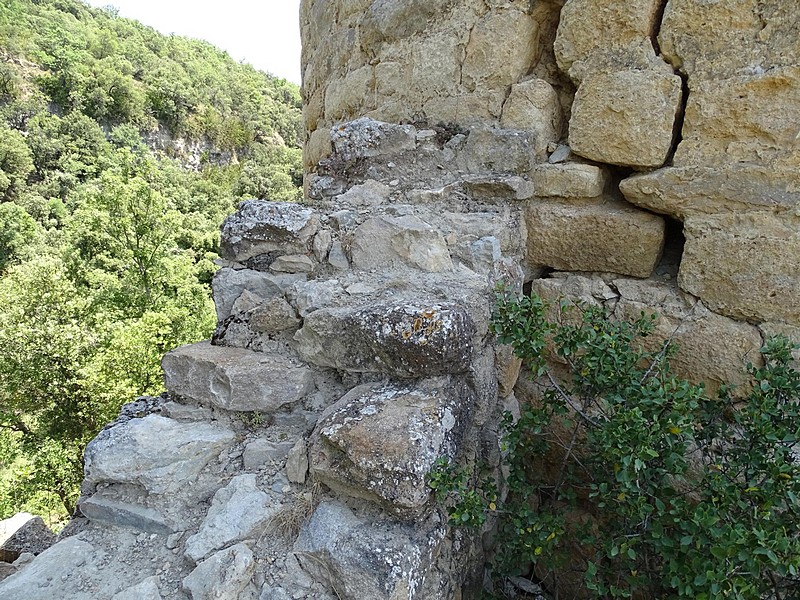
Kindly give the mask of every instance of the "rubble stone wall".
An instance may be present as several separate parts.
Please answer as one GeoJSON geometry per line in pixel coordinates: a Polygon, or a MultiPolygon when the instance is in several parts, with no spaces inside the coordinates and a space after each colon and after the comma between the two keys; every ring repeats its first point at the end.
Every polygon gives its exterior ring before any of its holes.
{"type": "Polygon", "coordinates": [[[306,196],[303,204],[248,200],[222,226],[220,269],[212,285],[219,324],[212,340],[172,350],[163,360],[167,394],[135,401],[87,447],[79,511],[62,540],[0,582],[0,597],[24,600],[212,600],[457,600],[476,597],[492,535],[447,527],[447,513],[434,502],[424,477],[439,457],[469,465],[499,466],[498,423],[502,410],[518,411],[532,391],[508,347],[496,347],[489,328],[495,284],[604,306],[620,320],[657,311],[653,345],[672,338],[681,347],[675,359],[676,372],[715,391],[723,382],[745,384],[744,366],[757,360],[763,336],[781,333],[800,340],[800,15],[784,0],[303,0],[306,196]]]}

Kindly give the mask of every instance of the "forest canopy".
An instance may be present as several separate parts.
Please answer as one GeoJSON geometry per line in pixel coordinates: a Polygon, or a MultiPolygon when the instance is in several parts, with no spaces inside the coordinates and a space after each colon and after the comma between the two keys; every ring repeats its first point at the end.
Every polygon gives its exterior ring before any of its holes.
{"type": "Polygon", "coordinates": [[[93,9],[78,0],[5,0],[0,6],[0,304],[0,519],[24,509],[58,522],[73,510],[82,474],[82,448],[130,399],[161,391],[160,356],[172,347],[209,337],[216,322],[209,288],[217,257],[219,225],[240,199],[254,197],[282,200],[299,200],[302,175],[300,94],[296,85],[241,64],[208,43],[177,36],[165,36],[135,21],[119,17],[113,8],[93,9]]]}

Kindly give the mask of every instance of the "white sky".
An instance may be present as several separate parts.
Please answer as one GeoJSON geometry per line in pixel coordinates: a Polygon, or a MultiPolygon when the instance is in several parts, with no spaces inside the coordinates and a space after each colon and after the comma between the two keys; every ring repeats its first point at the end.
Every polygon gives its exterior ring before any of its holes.
{"type": "Polygon", "coordinates": [[[299,0],[226,0],[219,2],[208,0],[85,0],[91,5],[97,7],[112,5],[119,9],[120,16],[135,19],[165,34],[174,34],[206,40],[226,51],[236,60],[243,60],[264,71],[300,84],[300,69],[299,0]]]}

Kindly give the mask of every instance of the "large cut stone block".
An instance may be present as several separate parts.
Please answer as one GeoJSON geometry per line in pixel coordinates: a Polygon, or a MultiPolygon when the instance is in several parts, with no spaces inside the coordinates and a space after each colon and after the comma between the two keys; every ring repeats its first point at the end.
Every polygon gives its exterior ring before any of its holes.
{"type": "Polygon", "coordinates": [[[410,125],[397,125],[364,117],[333,127],[330,131],[330,139],[337,156],[344,160],[349,161],[364,158],[395,154],[405,151],[414,150],[416,146],[416,129],[410,125]]]}
{"type": "Polygon", "coordinates": [[[313,474],[327,485],[349,495],[377,500],[399,514],[408,514],[422,509],[431,497],[425,477],[439,457],[455,458],[472,413],[475,395],[465,383],[447,377],[413,384],[369,384],[355,388],[330,408],[318,423],[315,435],[316,441],[311,450],[311,469],[313,474]]]}
{"type": "Polygon", "coordinates": [[[181,347],[166,354],[162,360],[166,389],[174,394],[185,397],[202,404],[211,404],[228,410],[269,412],[301,401],[313,388],[313,379],[310,369],[281,355],[255,352],[245,349],[215,346],[206,341],[181,347]]]}
{"type": "Polygon", "coordinates": [[[192,600],[237,600],[242,592],[249,582],[255,566],[255,560],[252,552],[247,544],[240,543],[220,551],[198,564],[194,570],[183,579],[183,586],[191,595],[192,600]]]}
{"type": "Polygon", "coordinates": [[[649,351],[658,352],[668,340],[678,349],[669,362],[676,375],[695,383],[704,383],[709,395],[714,396],[722,385],[734,385],[741,391],[745,391],[749,382],[747,368],[748,362],[760,367],[761,359],[759,351],[762,341],[761,335],[756,327],[713,313],[703,306],[697,299],[682,292],[672,283],[623,279],[612,282],[621,295],[613,313],[616,318],[631,321],[640,318],[642,312],[657,315],[652,333],[641,341],[649,351]]]}
{"type": "Polygon", "coordinates": [[[664,164],[672,145],[674,124],[681,103],[682,83],[679,76],[653,69],[594,73],[584,79],[575,96],[569,130],[569,144],[575,153],[595,161],[634,167],[658,167],[664,164]]]}
{"type": "Polygon", "coordinates": [[[79,507],[82,515],[91,520],[114,526],[130,528],[135,530],[163,535],[169,535],[175,531],[175,526],[167,521],[159,511],[141,505],[105,497],[101,491],[91,497],[80,502],[79,507]]]}
{"type": "Polygon", "coordinates": [[[800,64],[800,21],[797,17],[797,3],[784,0],[731,0],[723,2],[699,2],[695,0],[670,0],[666,6],[658,39],[661,51],[669,62],[689,75],[690,82],[696,79],[722,79],[743,73],[800,64]]]}
{"type": "Polygon", "coordinates": [[[320,309],[307,316],[303,326],[295,335],[296,348],[301,358],[316,365],[356,372],[381,372],[400,377],[420,377],[464,372],[469,369],[473,350],[474,322],[465,309],[457,304],[445,302],[401,302],[392,304],[382,303],[360,308],[320,309]]]}
{"type": "Polygon", "coordinates": [[[564,124],[561,106],[559,101],[558,94],[551,84],[541,79],[533,79],[512,85],[510,93],[503,105],[500,123],[503,128],[523,130],[534,130],[534,151],[537,161],[545,158],[548,144],[560,140],[564,124]]]}
{"type": "Polygon", "coordinates": [[[523,175],[528,173],[534,156],[535,148],[534,132],[527,130],[489,128],[484,126],[475,128],[469,133],[463,153],[465,170],[473,174],[484,173],[505,173],[523,175]]]}
{"type": "Polygon", "coordinates": [[[663,218],[634,208],[624,203],[610,201],[606,203],[569,205],[551,202],[535,203],[527,211],[526,218],[528,230],[528,264],[546,266],[561,270],[609,272],[631,275],[637,277],[649,277],[659,260],[664,246],[665,226],[663,218]]]}
{"type": "Polygon", "coordinates": [[[246,200],[240,204],[238,210],[226,219],[221,229],[220,254],[226,259],[243,262],[255,256],[279,250],[283,253],[297,252],[301,253],[307,249],[308,242],[316,232],[318,223],[315,214],[311,209],[295,203],[246,200]]]}
{"type": "Polygon", "coordinates": [[[674,158],[675,166],[741,163],[764,163],[771,160],[785,161],[800,171],[800,158],[798,154],[798,133],[800,129],[800,66],[771,69],[765,73],[695,82],[691,80],[681,141],[674,158]]]}
{"type": "Polygon", "coordinates": [[[620,189],[629,202],[656,212],[668,214],[683,220],[693,216],[732,212],[743,212],[776,208],[790,210],[800,205],[800,168],[772,166],[749,163],[733,163],[717,167],[696,166],[690,167],[669,167],[652,172],[632,176],[620,182],[620,189]]]}
{"type": "Polygon", "coordinates": [[[55,543],[57,537],[45,524],[42,518],[26,512],[19,512],[9,518],[0,521],[0,551],[7,552],[17,555],[24,552],[29,552],[35,554],[40,554],[55,543]]]}
{"type": "Polygon", "coordinates": [[[561,11],[556,40],[554,46],[556,60],[562,71],[569,74],[576,81],[580,80],[579,69],[573,69],[574,63],[601,59],[597,67],[602,67],[602,55],[618,53],[622,49],[638,44],[655,31],[662,2],[658,0],[568,0],[561,11]]]}
{"type": "Polygon", "coordinates": [[[684,228],[686,243],[679,274],[680,287],[701,298],[713,310],[734,318],[762,321],[776,321],[800,326],[800,217],[765,213],[729,214],[687,219],[684,228]]]}
{"type": "MultiPolygon", "coordinates": [[[[96,551],[92,544],[80,539],[76,536],[68,537],[52,546],[41,554],[33,561],[0,583],[0,596],[5,600],[53,600],[57,598],[76,598],[70,593],[66,593],[64,588],[69,586],[69,580],[74,577],[78,568],[85,565],[88,558],[93,556],[96,551]]],[[[90,596],[80,596],[78,600],[88,600],[90,596]]]]}
{"type": "Polygon", "coordinates": [[[91,485],[102,483],[131,483],[141,485],[150,492],[160,494],[175,492],[194,480],[207,463],[235,440],[235,433],[228,429],[206,423],[184,423],[156,415],[149,415],[143,418],[129,420],[103,431],[87,445],[84,457],[85,483],[91,485]]]}
{"type": "Polygon", "coordinates": [[[504,88],[510,85],[529,72],[538,61],[539,47],[539,25],[532,16],[521,11],[512,9],[499,11],[490,11],[473,27],[465,50],[466,54],[461,73],[462,81],[468,90],[473,91],[476,87],[504,88]]]}
{"type": "Polygon", "coordinates": [[[601,196],[609,180],[607,171],[597,166],[577,163],[551,164],[546,163],[534,167],[532,174],[535,195],[546,197],[589,198],[601,196]]]}

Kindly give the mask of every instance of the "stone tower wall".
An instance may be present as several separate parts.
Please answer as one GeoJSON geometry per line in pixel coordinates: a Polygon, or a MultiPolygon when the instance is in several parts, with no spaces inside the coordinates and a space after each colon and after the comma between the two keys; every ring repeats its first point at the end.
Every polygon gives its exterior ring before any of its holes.
{"type": "MultiPolygon", "coordinates": [[[[323,173],[332,151],[330,127],[363,116],[387,122],[460,128],[474,146],[487,146],[474,137],[503,136],[525,141],[515,155],[510,143],[486,150],[497,159],[493,164],[466,161],[440,180],[446,186],[477,172],[491,171],[517,175],[532,184],[532,195],[512,205],[523,213],[527,227],[526,278],[536,287],[568,287],[536,277],[555,269],[561,281],[593,273],[612,288],[598,301],[622,300],[654,308],[671,321],[663,329],[684,322],[684,355],[687,375],[714,384],[723,378],[715,367],[731,372],[752,358],[762,335],[784,332],[797,340],[800,317],[800,22],[795,5],[781,0],[732,0],[704,3],[687,0],[497,0],[375,0],[304,0],[301,10],[307,131],[306,162],[311,173],[323,173]],[[636,290],[617,288],[611,274],[637,277],[636,290]],[[676,303],[694,306],[690,321],[676,303]],[[722,327],[733,346],[720,342],[718,327],[722,327]]],[[[406,201],[413,202],[419,182],[402,178],[406,201]]]]}

